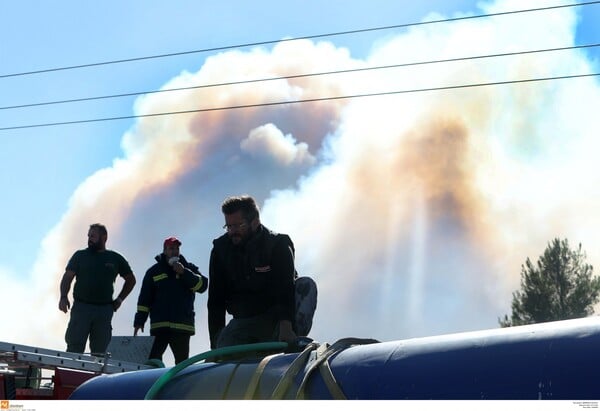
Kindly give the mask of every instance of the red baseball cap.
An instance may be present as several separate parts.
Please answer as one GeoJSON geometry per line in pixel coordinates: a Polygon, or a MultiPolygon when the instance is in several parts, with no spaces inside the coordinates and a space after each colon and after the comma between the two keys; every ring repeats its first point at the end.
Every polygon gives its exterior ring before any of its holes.
{"type": "Polygon", "coordinates": [[[167,246],[175,244],[179,246],[182,244],[180,240],[177,238],[173,236],[169,237],[164,240],[163,247],[167,247],[167,246]]]}

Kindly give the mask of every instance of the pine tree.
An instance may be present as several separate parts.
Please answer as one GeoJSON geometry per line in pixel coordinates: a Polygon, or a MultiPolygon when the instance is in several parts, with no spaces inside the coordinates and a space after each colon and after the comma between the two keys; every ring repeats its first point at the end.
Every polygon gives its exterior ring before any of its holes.
{"type": "Polygon", "coordinates": [[[506,314],[503,319],[498,320],[501,326],[505,327],[528,324],[585,317],[594,313],[594,305],[599,301],[600,293],[600,278],[593,276],[593,267],[585,262],[586,256],[582,249],[580,243],[577,249],[571,251],[567,240],[561,240],[557,238],[550,242],[535,266],[528,257],[521,269],[521,289],[513,293],[512,312],[510,320],[506,314]]]}

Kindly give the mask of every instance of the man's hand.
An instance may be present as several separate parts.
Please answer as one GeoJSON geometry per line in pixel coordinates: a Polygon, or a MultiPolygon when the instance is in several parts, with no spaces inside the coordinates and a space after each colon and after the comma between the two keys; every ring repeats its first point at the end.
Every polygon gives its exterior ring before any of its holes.
{"type": "Polygon", "coordinates": [[[116,312],[120,307],[123,301],[120,297],[117,297],[112,303],[113,307],[113,311],[116,312]]]}
{"type": "Polygon", "coordinates": [[[141,326],[134,326],[134,336],[137,336],[138,332],[139,331],[144,332],[144,327],[143,325],[141,326]]]}
{"type": "Polygon", "coordinates": [[[71,306],[70,302],[67,296],[69,292],[70,288],[72,282],[75,277],[75,271],[67,269],[63,275],[60,285],[60,291],[59,310],[67,313],[71,306]]]}
{"type": "Polygon", "coordinates": [[[279,341],[281,341],[289,343],[293,343],[297,338],[296,334],[295,333],[292,328],[291,321],[287,320],[282,320],[279,324],[279,341]]]}
{"type": "Polygon", "coordinates": [[[67,313],[70,308],[70,302],[67,296],[61,296],[59,302],[59,310],[65,313],[67,313]]]}
{"type": "Polygon", "coordinates": [[[180,263],[182,262],[176,261],[172,266],[173,270],[178,274],[183,274],[185,269],[185,267],[180,263]]]}

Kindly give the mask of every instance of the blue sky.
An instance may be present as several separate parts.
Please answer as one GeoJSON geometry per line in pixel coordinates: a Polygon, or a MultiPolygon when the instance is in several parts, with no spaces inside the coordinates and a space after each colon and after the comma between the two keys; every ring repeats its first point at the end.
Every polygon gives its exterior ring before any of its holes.
{"type": "MultiPolygon", "coordinates": [[[[279,142],[292,143],[295,157],[292,163],[296,169],[287,168],[280,172],[281,181],[271,181],[270,165],[262,162],[260,155],[260,147],[254,151],[250,149],[244,152],[256,160],[237,168],[237,157],[216,153],[206,158],[199,154],[192,158],[179,154],[174,157],[157,157],[155,167],[162,167],[173,161],[205,162],[213,165],[194,174],[173,168],[174,180],[146,182],[138,176],[132,187],[140,188],[129,202],[101,190],[94,194],[94,188],[114,181],[97,175],[100,170],[112,170],[118,175],[121,171],[115,165],[124,159],[133,162],[136,155],[144,156],[146,151],[135,151],[153,139],[142,131],[144,125],[133,119],[0,131],[0,162],[3,168],[0,179],[4,194],[0,207],[0,225],[5,233],[0,239],[0,276],[6,281],[15,281],[15,291],[39,287],[36,271],[42,272],[45,267],[39,267],[48,253],[60,251],[61,256],[45,274],[57,292],[59,279],[67,257],[78,247],[84,247],[87,225],[98,219],[113,221],[105,212],[116,207],[123,207],[123,213],[109,229],[109,246],[121,251],[130,258],[140,282],[144,271],[152,262],[153,255],[159,251],[162,238],[174,234],[184,237],[183,253],[198,264],[203,272],[208,272],[207,262],[211,239],[219,235],[219,228],[222,224],[218,210],[220,202],[229,187],[236,195],[241,190],[256,194],[265,208],[265,217],[281,231],[294,230],[294,224],[288,225],[289,220],[305,211],[310,210],[302,219],[343,221],[349,232],[337,240],[328,242],[320,236],[317,242],[323,247],[315,252],[315,241],[298,241],[305,249],[299,251],[299,264],[308,271],[320,272],[324,298],[328,297],[327,290],[343,276],[337,263],[332,266],[326,264],[337,259],[322,259],[317,255],[322,249],[338,255],[339,249],[350,250],[352,246],[345,237],[365,239],[366,234],[353,223],[357,217],[355,207],[342,207],[345,202],[352,203],[354,197],[346,193],[334,198],[326,197],[338,189],[324,183],[330,179],[323,176],[342,174],[345,182],[353,181],[351,177],[368,180],[371,169],[365,172],[358,161],[345,172],[339,171],[354,158],[353,150],[341,142],[348,130],[361,130],[363,136],[366,126],[355,125],[350,115],[358,113],[369,124],[369,115],[376,124],[388,124],[378,118],[378,112],[371,113],[363,107],[335,107],[326,109],[337,113],[322,129],[323,135],[317,138],[301,135],[302,127],[287,126],[284,120],[266,115],[246,126],[238,126],[237,132],[260,137],[272,133],[278,134],[279,142]],[[342,205],[338,208],[320,215],[297,194],[305,191],[313,193],[326,203],[338,200],[342,205]],[[96,211],[88,213],[73,208],[86,199],[96,205],[96,211]],[[278,205],[288,206],[291,200],[298,213],[278,215],[278,205]],[[86,192],[76,199],[73,194],[83,185],[86,192]],[[321,171],[321,166],[336,164],[341,158],[340,166],[321,171]],[[211,180],[211,172],[223,176],[222,180],[211,180]],[[261,128],[257,125],[272,122],[274,127],[261,128]],[[83,184],[90,176],[96,176],[90,183],[83,184]],[[221,160],[229,167],[218,168],[221,160]],[[300,158],[298,153],[306,153],[305,157],[300,158]],[[322,272],[329,271],[329,278],[322,272]],[[250,182],[242,184],[247,177],[250,182]],[[347,127],[336,127],[343,123],[347,127]]],[[[217,77],[209,73],[208,56],[223,73],[223,80],[243,78],[247,75],[245,65],[227,65],[228,61],[250,63],[251,49],[239,49],[244,56],[234,56],[230,50],[217,53],[196,53],[172,57],[26,75],[11,76],[15,74],[55,68],[235,45],[345,31],[396,25],[434,19],[481,13],[485,10],[499,11],[548,6],[562,3],[558,1],[504,2],[446,1],[439,0],[407,2],[377,0],[366,2],[328,1],[294,1],[285,2],[267,1],[250,2],[240,1],[211,2],[205,1],[128,1],[124,2],[108,1],[98,3],[69,1],[43,2],[36,1],[0,2],[0,89],[0,107],[153,90],[163,87],[168,83],[190,85],[186,81],[196,73],[201,73],[200,79],[217,77]]],[[[497,257],[498,250],[512,250],[519,245],[529,253],[511,253],[511,268],[516,269],[506,280],[498,280],[498,270],[490,273],[486,285],[493,289],[499,289],[506,303],[483,304],[490,321],[466,318],[462,323],[457,320],[451,328],[433,325],[411,331],[403,328],[395,334],[380,331],[383,324],[374,329],[360,328],[359,333],[382,334],[383,338],[397,338],[494,326],[496,318],[509,309],[510,292],[518,285],[518,270],[526,255],[534,258],[542,252],[545,242],[555,235],[568,235],[576,241],[587,240],[584,244],[592,255],[598,243],[589,243],[595,238],[583,230],[572,212],[573,204],[560,203],[557,208],[567,215],[560,214],[554,209],[542,208],[536,215],[561,216],[560,221],[566,221],[560,228],[532,234],[529,238],[522,234],[515,234],[516,240],[497,245],[500,236],[487,236],[483,242],[489,246],[482,254],[472,247],[478,235],[496,225],[503,225],[508,212],[524,208],[552,192],[552,186],[538,192],[530,202],[522,200],[526,185],[516,190],[513,185],[510,192],[503,196],[500,188],[494,193],[488,193],[485,188],[476,190],[482,196],[475,202],[469,202],[469,207],[458,207],[461,190],[476,185],[492,173],[496,166],[485,164],[478,167],[472,179],[449,190],[445,196],[429,195],[431,188],[425,188],[424,207],[416,199],[415,208],[427,211],[405,215],[402,210],[384,208],[389,216],[381,222],[381,228],[399,224],[398,230],[413,232],[407,240],[397,233],[384,233],[375,229],[367,235],[385,240],[380,248],[386,248],[385,241],[392,238],[398,246],[418,243],[426,250],[420,252],[404,247],[399,251],[390,250],[384,259],[386,264],[374,266],[383,276],[388,288],[401,290],[398,298],[408,301],[409,309],[423,309],[427,318],[434,318],[436,309],[459,307],[456,312],[477,311],[477,302],[472,306],[465,305],[464,300],[472,297],[470,293],[461,294],[457,289],[455,294],[439,296],[439,307],[423,308],[424,300],[439,295],[449,282],[456,284],[469,281],[470,276],[460,277],[455,281],[431,275],[424,280],[418,280],[416,273],[423,264],[428,267],[424,272],[432,272],[446,265],[459,272],[463,266],[478,272],[484,258],[489,252],[495,266],[506,268],[502,259],[497,257]],[[455,218],[466,210],[478,217],[458,224],[455,218]],[[460,259],[443,251],[446,240],[458,245],[446,248],[461,255],[460,259]],[[437,258],[448,258],[448,261],[428,264],[428,255],[437,258]],[[420,298],[410,297],[411,290],[420,290],[420,298]],[[406,276],[396,274],[401,271],[403,266],[407,271],[406,276]],[[417,233],[424,229],[428,234],[424,238],[417,233]],[[417,257],[424,253],[426,264],[417,257]],[[477,227],[470,226],[477,219],[477,227]]],[[[303,61],[307,66],[304,70],[343,67],[343,63],[359,66],[365,62],[388,64],[440,58],[450,52],[454,56],[495,53],[499,51],[500,41],[493,32],[503,24],[500,17],[487,27],[463,24],[465,34],[456,35],[457,42],[443,44],[444,39],[458,32],[448,24],[409,29],[398,29],[316,39],[312,43],[325,42],[333,49],[310,51],[311,56],[320,56],[322,60],[303,61]],[[330,64],[328,54],[332,55],[330,64]]],[[[492,157],[508,156],[503,165],[514,164],[501,178],[496,175],[489,181],[496,181],[501,188],[507,175],[518,175],[528,163],[540,166],[531,170],[532,182],[539,182],[536,177],[553,175],[558,170],[547,165],[558,158],[561,142],[544,140],[545,125],[532,115],[527,119],[531,124],[512,125],[502,130],[500,125],[524,107],[542,107],[541,102],[533,100],[523,103],[527,93],[516,91],[510,96],[496,96],[497,101],[507,105],[499,106],[481,96],[487,103],[465,101],[465,113],[474,113],[478,107],[490,115],[485,122],[481,113],[464,120],[465,128],[471,131],[485,129],[491,135],[512,135],[510,142],[501,139],[475,148],[481,154],[499,144],[505,146],[492,157]],[[539,139],[528,139],[518,132],[519,127],[538,130],[539,139]]],[[[149,98],[133,97],[100,100],[73,104],[60,104],[28,108],[0,110],[0,128],[24,125],[131,115],[142,110],[145,104],[151,106],[177,104],[176,98],[169,99],[162,93],[149,98]]],[[[505,36],[507,48],[530,49],[580,44],[599,43],[600,37],[597,22],[600,17],[600,4],[569,9],[556,20],[575,18],[576,25],[564,23],[554,30],[544,18],[531,13],[525,25],[505,36]],[[538,27],[542,30],[549,30],[547,37],[535,32],[538,27]],[[531,38],[544,39],[536,44],[531,38]]],[[[367,287],[374,279],[363,272],[352,274],[356,281],[366,287],[361,295],[356,291],[348,291],[342,300],[347,302],[362,297],[367,305],[375,307],[372,315],[396,311],[378,307],[381,300],[394,306],[395,296],[367,287]]],[[[531,69],[524,60],[517,64],[500,62],[488,71],[478,68],[470,68],[451,80],[494,79],[492,73],[524,73],[531,69]]],[[[574,61],[573,66],[581,72],[585,69],[599,71],[600,49],[589,49],[581,55],[565,57],[574,61]],[[582,60],[589,66],[583,67],[582,60]]],[[[427,118],[426,109],[442,103],[428,101],[424,93],[407,103],[398,103],[407,113],[414,109],[414,118],[427,118]]],[[[139,291],[137,287],[120,316],[116,332],[122,335],[129,332],[128,325],[133,319],[134,302],[139,291]]],[[[382,197],[382,203],[389,205],[391,200],[373,189],[385,174],[377,174],[374,180],[354,192],[356,196],[366,196],[370,199],[382,197]]],[[[205,326],[205,295],[198,298],[198,327],[205,326]]],[[[261,54],[252,57],[268,59],[270,53],[276,55],[273,44],[260,48],[261,54]]],[[[291,236],[301,238],[303,229],[308,231],[315,224],[304,221],[291,236]]],[[[258,64],[247,70],[257,77],[273,75],[272,71],[258,72],[258,64]]],[[[439,75],[415,82],[425,88],[443,76],[439,75]]],[[[381,77],[361,83],[363,92],[370,92],[369,85],[377,84],[381,77]]],[[[354,265],[379,258],[368,253],[357,253],[362,259],[354,265]]],[[[45,340],[40,337],[37,341],[60,346],[60,331],[54,339],[45,340]]],[[[403,152],[405,146],[384,142],[390,145],[389,152],[403,152]]],[[[422,177],[430,171],[424,164],[409,162],[416,169],[424,168],[422,177]]],[[[410,122],[400,113],[390,113],[391,118],[397,117],[399,123],[410,122]]],[[[48,294],[48,308],[57,305],[56,295],[48,294]]],[[[378,214],[384,209],[378,203],[366,209],[378,214]]],[[[410,126],[396,132],[405,136],[412,136],[410,126]]],[[[581,146],[569,146],[566,153],[577,153],[581,146]]],[[[235,127],[230,122],[219,125],[223,131],[235,127]]],[[[228,135],[225,131],[213,144],[220,144],[228,135]]],[[[10,334],[1,333],[0,340],[14,340],[10,334]]],[[[399,197],[412,201],[414,192],[410,192],[399,197]]],[[[428,150],[426,155],[437,156],[440,145],[434,150],[428,150]]],[[[206,107],[208,101],[196,99],[197,106],[206,107]]],[[[171,137],[174,144],[179,144],[177,136],[167,136],[167,143],[171,137]]],[[[58,321],[59,327],[66,326],[66,321],[62,316],[58,321]]],[[[341,326],[342,332],[351,333],[351,326],[341,326]]],[[[331,335],[321,331],[322,338],[334,339],[331,335]]],[[[360,147],[360,153],[368,152],[372,147],[360,147]]],[[[378,90],[387,91],[383,79],[378,90]]],[[[551,118],[554,112],[549,108],[545,118],[551,118]]],[[[336,91],[349,86],[342,81],[336,91]]],[[[362,220],[377,218],[372,215],[361,216],[362,220]]],[[[206,345],[206,341],[199,341],[198,350],[206,345]]],[[[187,125],[180,130],[193,130],[192,125],[187,125]]],[[[385,133],[387,129],[381,128],[373,133],[385,133]]],[[[413,82],[408,79],[404,85],[408,88],[413,82]]],[[[566,161],[559,166],[569,167],[571,163],[566,161]]],[[[188,169],[196,168],[196,163],[190,163],[188,169]]],[[[321,324],[326,324],[329,320],[322,317],[321,324]]],[[[32,345],[33,341],[15,341],[32,345]]],[[[287,66],[281,73],[290,74],[287,66]]],[[[403,180],[400,186],[406,186],[408,180],[403,180]]],[[[561,95],[562,91],[553,91],[554,95],[561,95]]],[[[307,88],[302,95],[311,95],[307,88]]],[[[582,147],[588,141],[582,138],[582,147]]],[[[594,228],[594,219],[588,229],[594,228]]],[[[591,192],[594,202],[598,198],[591,192]]],[[[592,186],[595,179],[586,183],[592,186]]],[[[553,105],[545,99],[544,104],[553,105]]],[[[540,60],[541,66],[548,63],[540,60]]],[[[208,148],[203,153],[212,153],[208,148]]],[[[304,115],[315,115],[313,111],[304,115]]],[[[380,227],[374,220],[373,226],[380,227]]],[[[308,124],[312,118],[306,117],[308,124]]],[[[405,142],[410,137],[402,137],[405,142]]],[[[440,140],[439,145],[447,144],[440,140]]]]}

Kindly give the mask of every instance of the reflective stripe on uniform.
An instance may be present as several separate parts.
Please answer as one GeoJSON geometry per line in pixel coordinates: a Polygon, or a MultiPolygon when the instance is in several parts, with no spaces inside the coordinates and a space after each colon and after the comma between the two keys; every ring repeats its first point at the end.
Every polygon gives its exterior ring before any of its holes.
{"type": "Polygon", "coordinates": [[[169,276],[165,273],[163,273],[158,275],[157,275],[153,277],[154,282],[155,282],[169,278],[167,277],[169,276]]]}
{"type": "Polygon", "coordinates": [[[201,288],[203,284],[202,278],[200,276],[199,278],[197,284],[193,287],[190,289],[194,292],[195,292],[201,288]]]}
{"type": "Polygon", "coordinates": [[[137,311],[140,312],[149,312],[149,307],[140,305],[137,306],[137,311]]]}
{"type": "Polygon", "coordinates": [[[169,322],[165,321],[166,322],[160,322],[152,323],[151,325],[151,329],[162,328],[169,328],[179,330],[187,331],[191,332],[195,332],[195,327],[192,325],[188,325],[186,324],[169,322]]]}

